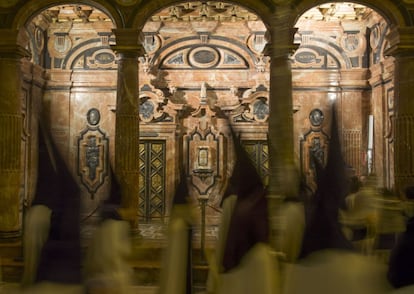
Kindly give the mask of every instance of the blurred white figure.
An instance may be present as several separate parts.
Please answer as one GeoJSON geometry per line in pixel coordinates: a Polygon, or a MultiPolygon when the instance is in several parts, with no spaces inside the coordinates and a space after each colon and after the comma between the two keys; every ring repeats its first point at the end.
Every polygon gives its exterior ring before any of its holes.
{"type": "Polygon", "coordinates": [[[378,263],[377,261],[370,257],[347,251],[331,249],[327,249],[312,253],[297,264],[287,265],[285,285],[283,294],[349,294],[380,294],[389,292],[390,287],[386,280],[386,265],[378,263]]]}
{"type": "Polygon", "coordinates": [[[412,286],[408,286],[393,290],[388,293],[390,294],[410,294],[414,293],[414,285],[410,285],[412,286]]]}
{"type": "MultiPolygon", "coordinates": [[[[24,288],[23,291],[9,292],[7,293],[10,294],[20,294],[18,293],[27,294],[85,294],[85,291],[83,285],[69,284],[63,284],[52,282],[48,282],[44,281],[46,282],[41,282],[27,288],[24,288]]],[[[101,292],[99,293],[103,293],[105,292],[101,292]]]]}
{"type": "Polygon", "coordinates": [[[282,224],[282,229],[280,235],[280,251],[284,256],[284,260],[289,263],[295,263],[300,254],[305,226],[305,213],[303,203],[289,201],[282,204],[280,217],[282,224]]]}
{"type": "Polygon", "coordinates": [[[216,294],[250,294],[254,293],[267,294],[279,294],[280,278],[279,269],[277,259],[270,246],[265,243],[256,243],[243,257],[237,267],[227,272],[220,274],[216,294]]]}
{"type": "Polygon", "coordinates": [[[188,294],[192,293],[192,257],[191,253],[192,249],[192,228],[196,215],[194,207],[190,200],[187,184],[187,177],[183,168],[180,172],[179,182],[173,200],[173,206],[171,212],[171,216],[168,228],[168,245],[163,255],[161,277],[159,291],[160,294],[188,294]]]}
{"type": "Polygon", "coordinates": [[[119,294],[129,293],[131,284],[131,278],[132,270],[127,262],[127,258],[131,253],[130,227],[129,222],[123,220],[111,219],[105,219],[96,230],[94,234],[86,256],[85,265],[85,273],[86,293],[121,293],[119,294]]]}
{"type": "Polygon", "coordinates": [[[340,222],[345,226],[344,231],[347,238],[353,241],[356,246],[358,246],[362,253],[369,255],[372,254],[376,232],[376,225],[378,221],[380,212],[376,204],[380,196],[377,190],[375,176],[369,176],[365,185],[357,191],[349,195],[345,198],[347,210],[340,210],[340,222]],[[365,236],[359,237],[354,233],[358,231],[365,230],[365,236]]]}
{"type": "Polygon", "coordinates": [[[295,166],[287,166],[284,170],[283,182],[285,183],[284,192],[284,199],[278,210],[278,215],[280,226],[278,230],[279,234],[276,245],[278,252],[283,258],[283,260],[289,263],[296,262],[297,259],[301,251],[303,236],[306,224],[305,215],[305,208],[304,204],[311,195],[311,190],[306,184],[304,179],[300,180],[300,174],[295,166]]]}
{"type": "Polygon", "coordinates": [[[178,294],[191,293],[192,278],[191,273],[191,257],[190,253],[191,247],[191,226],[192,228],[194,214],[193,209],[190,204],[177,204],[173,207],[171,217],[168,228],[168,245],[164,254],[162,262],[162,266],[160,286],[158,294],[178,294]]]}
{"type": "Polygon", "coordinates": [[[218,236],[216,245],[215,250],[212,254],[207,256],[209,265],[209,271],[206,288],[208,293],[215,293],[217,292],[220,275],[224,271],[222,264],[223,260],[223,256],[227,239],[227,235],[230,224],[231,218],[237,199],[236,195],[232,194],[224,199],[222,203],[222,213],[220,222],[218,230],[218,236]]]}
{"type": "Polygon", "coordinates": [[[24,287],[33,285],[36,280],[37,270],[42,249],[49,235],[52,210],[48,207],[44,205],[35,205],[30,208],[25,216],[24,225],[23,248],[24,268],[22,280],[22,286],[24,287]]]}

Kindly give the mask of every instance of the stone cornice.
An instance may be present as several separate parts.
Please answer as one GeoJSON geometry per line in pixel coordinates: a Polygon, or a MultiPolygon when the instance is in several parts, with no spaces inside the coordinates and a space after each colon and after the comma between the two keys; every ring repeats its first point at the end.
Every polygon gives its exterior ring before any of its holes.
{"type": "Polygon", "coordinates": [[[414,57],[414,27],[393,27],[387,35],[386,37],[390,45],[390,47],[384,51],[384,54],[397,57],[407,57],[411,56],[414,57]]]}

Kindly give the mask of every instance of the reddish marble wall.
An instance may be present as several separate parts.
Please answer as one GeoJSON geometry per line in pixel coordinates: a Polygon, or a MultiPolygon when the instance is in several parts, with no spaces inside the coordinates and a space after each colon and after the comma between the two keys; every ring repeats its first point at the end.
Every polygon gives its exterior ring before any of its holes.
{"type": "MultiPolygon", "coordinates": [[[[226,122],[213,107],[218,107],[229,115],[235,123],[235,127],[245,140],[266,140],[268,112],[263,115],[255,113],[257,105],[268,107],[269,83],[268,59],[261,54],[265,41],[265,26],[258,20],[235,22],[227,21],[185,22],[161,22],[156,20],[147,23],[143,30],[146,55],[140,59],[140,101],[154,107],[155,111],[148,113],[141,112],[140,132],[142,140],[164,140],[166,144],[166,214],[168,215],[177,181],[178,170],[183,162],[188,168],[197,157],[193,151],[181,153],[187,149],[185,138],[191,137],[197,129],[209,129],[219,137],[220,148],[214,150],[220,163],[215,183],[208,193],[211,205],[216,209],[225,183],[234,160],[226,122]]],[[[332,22],[325,26],[310,20],[298,23],[299,29],[294,41],[301,45],[292,56],[294,145],[297,164],[307,173],[308,153],[303,151],[306,138],[314,138],[308,134],[318,132],[327,142],[330,132],[330,107],[333,103],[337,105],[345,159],[358,175],[366,174],[367,124],[368,114],[375,116],[375,143],[373,171],[379,176],[379,184],[391,187],[393,182],[392,87],[393,61],[382,56],[381,43],[368,42],[367,27],[373,30],[372,40],[381,40],[387,29],[384,20],[376,16],[357,24],[332,22]],[[309,116],[313,109],[320,109],[325,117],[320,125],[312,125],[309,116]]],[[[47,83],[44,90],[43,104],[53,136],[82,190],[83,215],[87,217],[108,194],[107,178],[92,199],[91,194],[82,182],[79,173],[78,137],[88,126],[85,114],[92,108],[97,108],[102,116],[98,127],[107,135],[109,142],[108,154],[109,164],[113,162],[117,70],[116,57],[108,45],[115,41],[111,35],[112,22],[104,21],[91,23],[51,23],[49,29],[42,31],[50,41],[34,50],[37,62],[47,69],[47,83]]],[[[40,26],[34,25],[28,29],[38,32],[40,26]]],[[[38,97],[42,94],[37,92],[30,95],[38,97]]],[[[199,192],[193,188],[196,200],[199,192]]],[[[277,136],[277,130],[273,130],[272,136],[277,136]]]]}

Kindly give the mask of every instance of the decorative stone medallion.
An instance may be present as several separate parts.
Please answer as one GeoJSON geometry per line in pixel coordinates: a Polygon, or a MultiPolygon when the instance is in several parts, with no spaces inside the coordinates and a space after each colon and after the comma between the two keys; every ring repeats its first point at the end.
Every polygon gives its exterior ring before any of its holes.
{"type": "Polygon", "coordinates": [[[321,125],[324,119],[324,115],[322,111],[319,109],[313,109],[310,113],[309,118],[312,125],[316,127],[321,125]]]}
{"type": "Polygon", "coordinates": [[[209,68],[215,66],[219,61],[220,56],[218,52],[214,49],[210,47],[202,46],[204,47],[198,47],[192,50],[189,54],[189,60],[192,65],[199,68],[209,68]]]}

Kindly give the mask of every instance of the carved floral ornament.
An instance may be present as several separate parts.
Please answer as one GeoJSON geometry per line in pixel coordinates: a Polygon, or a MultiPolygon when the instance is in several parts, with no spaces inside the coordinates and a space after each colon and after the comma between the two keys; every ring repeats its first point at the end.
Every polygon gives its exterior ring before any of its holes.
{"type": "Polygon", "coordinates": [[[162,110],[161,104],[164,103],[163,96],[160,96],[152,92],[141,92],[140,95],[139,116],[142,121],[145,122],[151,122],[151,121],[160,119],[164,114],[162,110]]]}
{"type": "Polygon", "coordinates": [[[246,90],[243,94],[240,103],[241,108],[241,112],[237,111],[236,120],[248,121],[253,122],[253,121],[260,122],[267,122],[270,112],[269,101],[268,103],[269,95],[267,89],[261,89],[262,85],[259,88],[246,90]]]}
{"type": "Polygon", "coordinates": [[[164,93],[160,90],[155,88],[148,85],[144,85],[141,89],[139,97],[140,101],[139,110],[139,116],[141,121],[146,123],[161,122],[170,122],[174,121],[178,111],[182,109],[183,105],[181,104],[175,104],[165,98],[164,93]]]}

